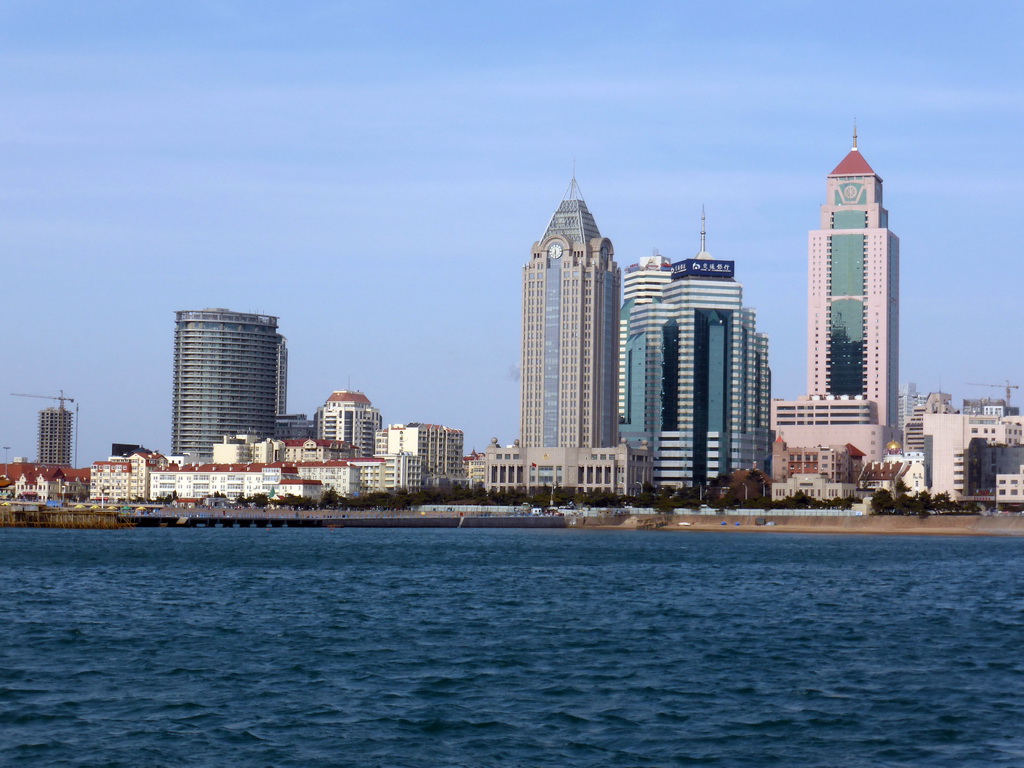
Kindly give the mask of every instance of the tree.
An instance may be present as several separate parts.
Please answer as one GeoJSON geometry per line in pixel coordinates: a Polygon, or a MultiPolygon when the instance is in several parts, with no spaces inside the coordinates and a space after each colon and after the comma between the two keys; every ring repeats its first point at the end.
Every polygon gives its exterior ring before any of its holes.
{"type": "Polygon", "coordinates": [[[872,513],[877,515],[884,514],[892,514],[895,507],[895,503],[892,494],[888,490],[883,488],[876,491],[871,498],[871,507],[872,513]]]}

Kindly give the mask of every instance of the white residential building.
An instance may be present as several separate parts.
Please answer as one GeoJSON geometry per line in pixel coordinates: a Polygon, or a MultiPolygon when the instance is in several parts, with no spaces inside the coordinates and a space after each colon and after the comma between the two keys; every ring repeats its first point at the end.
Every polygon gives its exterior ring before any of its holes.
{"type": "Polygon", "coordinates": [[[255,435],[223,436],[221,442],[212,447],[213,464],[270,463],[284,459],[283,453],[284,441],[271,439],[265,439],[255,435]]]}
{"type": "Polygon", "coordinates": [[[357,454],[357,448],[351,444],[335,440],[321,439],[291,439],[283,441],[283,450],[280,456],[276,459],[291,464],[297,464],[307,462],[319,462],[354,458],[357,454]]]}
{"type": "Polygon", "coordinates": [[[230,499],[259,494],[276,495],[276,488],[284,477],[298,478],[294,468],[275,463],[270,465],[254,464],[224,465],[212,464],[179,466],[171,465],[153,471],[151,482],[151,500],[171,496],[179,500],[187,499],[198,500],[221,494],[230,499]]]}
{"type": "Polygon", "coordinates": [[[361,391],[339,390],[332,393],[323,406],[317,410],[315,420],[317,438],[345,442],[356,446],[358,455],[371,456],[375,451],[375,435],[382,425],[381,413],[361,391]]]}
{"type": "Polygon", "coordinates": [[[147,499],[151,498],[151,484],[152,472],[168,465],[168,460],[160,454],[146,451],[136,451],[126,456],[112,456],[106,461],[93,462],[91,473],[90,496],[92,500],[119,502],[147,499]]]}
{"type": "Polygon", "coordinates": [[[296,470],[299,478],[306,480],[314,480],[320,482],[324,490],[333,490],[339,495],[345,497],[358,496],[362,490],[362,468],[350,460],[329,460],[320,462],[304,462],[296,464],[296,470]]]}
{"type": "Polygon", "coordinates": [[[426,484],[433,484],[442,479],[461,480],[465,478],[463,456],[464,437],[461,430],[434,424],[412,423],[391,425],[377,432],[375,455],[395,455],[408,453],[421,458],[423,478],[426,484]]]}
{"type": "Polygon", "coordinates": [[[348,462],[360,469],[360,483],[363,493],[382,492],[390,492],[398,490],[417,490],[423,486],[421,457],[405,453],[352,459],[348,462]]]}

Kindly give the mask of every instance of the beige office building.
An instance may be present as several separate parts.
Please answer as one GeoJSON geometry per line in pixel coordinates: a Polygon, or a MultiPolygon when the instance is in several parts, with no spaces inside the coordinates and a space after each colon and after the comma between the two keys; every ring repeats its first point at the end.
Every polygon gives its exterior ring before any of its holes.
{"type": "Polygon", "coordinates": [[[632,461],[635,453],[649,460],[647,448],[634,449],[619,444],[618,419],[619,314],[622,274],[614,259],[613,242],[602,236],[574,178],[541,238],[533,244],[529,261],[523,269],[520,439],[512,447],[502,448],[495,439],[487,449],[487,488],[581,487],[625,493],[650,480],[651,461],[632,461]]]}

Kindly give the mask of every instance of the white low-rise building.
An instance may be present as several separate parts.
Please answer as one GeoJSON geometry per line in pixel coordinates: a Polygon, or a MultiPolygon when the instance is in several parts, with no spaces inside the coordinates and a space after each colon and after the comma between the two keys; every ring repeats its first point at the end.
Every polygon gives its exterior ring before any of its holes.
{"type": "Polygon", "coordinates": [[[361,460],[338,460],[318,462],[304,462],[296,464],[296,468],[299,478],[320,482],[324,490],[332,490],[342,497],[349,497],[358,495],[362,491],[361,468],[356,462],[361,460]]]}
{"type": "Polygon", "coordinates": [[[414,490],[421,487],[421,460],[408,454],[315,462],[276,462],[269,464],[232,464],[172,465],[153,471],[149,499],[172,497],[177,499],[200,500],[211,496],[222,495],[232,500],[242,496],[249,497],[261,494],[274,498],[293,493],[308,498],[319,498],[323,491],[331,489],[345,498],[371,492],[389,492],[399,490],[414,490]]]}
{"type": "Polygon", "coordinates": [[[844,499],[857,496],[857,486],[852,483],[837,482],[822,474],[795,474],[783,481],[772,483],[771,493],[773,500],[781,500],[802,493],[811,498],[818,500],[844,499]]]}
{"type": "Polygon", "coordinates": [[[180,466],[172,465],[152,471],[150,498],[154,500],[170,496],[177,499],[199,500],[221,494],[229,499],[260,494],[275,495],[282,479],[286,477],[298,479],[298,475],[294,467],[285,467],[281,462],[267,465],[255,464],[226,465],[210,464],[180,466]]]}
{"type": "Polygon", "coordinates": [[[1006,504],[1024,504],[1024,466],[1021,466],[1020,471],[1016,473],[1008,474],[997,474],[996,479],[996,490],[995,501],[997,505],[1006,504]]]}

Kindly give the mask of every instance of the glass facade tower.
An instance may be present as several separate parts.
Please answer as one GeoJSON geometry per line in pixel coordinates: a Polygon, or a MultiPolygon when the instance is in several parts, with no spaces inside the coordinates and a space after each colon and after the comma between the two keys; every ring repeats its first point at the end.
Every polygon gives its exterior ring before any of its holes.
{"type": "Polygon", "coordinates": [[[733,277],[734,262],[714,260],[702,249],[696,258],[672,264],[672,277],[647,304],[626,304],[629,313],[624,373],[625,384],[624,417],[619,429],[632,443],[645,439],[655,444],[654,484],[665,486],[703,485],[736,469],[765,468],[770,460],[770,372],[768,366],[768,338],[756,330],[756,311],[742,304],[742,287],[733,277]]]}

